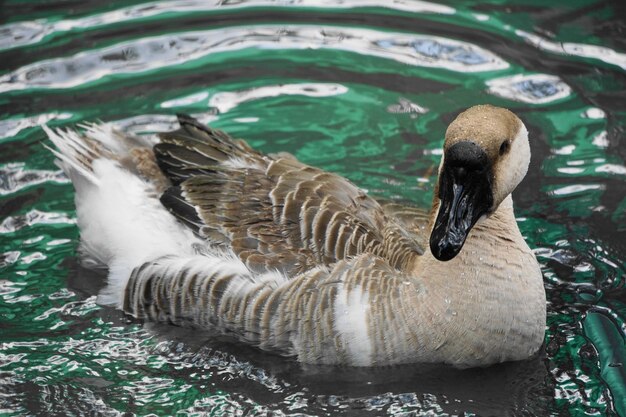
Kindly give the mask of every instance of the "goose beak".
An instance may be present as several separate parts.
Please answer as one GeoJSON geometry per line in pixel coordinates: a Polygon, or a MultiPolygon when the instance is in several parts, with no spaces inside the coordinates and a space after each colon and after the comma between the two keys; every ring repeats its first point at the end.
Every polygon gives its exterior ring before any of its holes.
{"type": "Polygon", "coordinates": [[[463,141],[457,143],[448,149],[445,155],[443,168],[440,174],[439,191],[440,204],[438,214],[430,238],[430,249],[435,258],[441,261],[448,261],[455,257],[461,250],[470,231],[480,217],[488,213],[492,206],[493,200],[491,183],[492,179],[492,171],[487,155],[478,145],[468,141],[463,141]]]}

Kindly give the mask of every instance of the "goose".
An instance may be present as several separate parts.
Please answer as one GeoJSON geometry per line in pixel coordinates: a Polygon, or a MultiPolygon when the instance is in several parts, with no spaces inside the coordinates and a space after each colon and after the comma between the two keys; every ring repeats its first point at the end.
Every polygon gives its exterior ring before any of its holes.
{"type": "Polygon", "coordinates": [[[179,130],[158,134],[158,140],[122,133],[108,124],[80,125],[80,131],[43,128],[56,148],[49,148],[74,186],[81,256],[91,264],[108,268],[107,286],[98,296],[99,303],[114,305],[136,318],[204,328],[275,354],[293,357],[305,364],[380,366],[407,363],[443,363],[463,368],[527,359],[537,353],[543,342],[546,317],[546,299],[540,267],[516,224],[511,193],[526,175],[530,159],[528,132],[521,120],[508,109],[479,104],[460,113],[447,129],[430,212],[377,200],[341,176],[306,165],[287,153],[265,155],[222,131],[205,126],[187,115],[178,115],[179,130]]]}

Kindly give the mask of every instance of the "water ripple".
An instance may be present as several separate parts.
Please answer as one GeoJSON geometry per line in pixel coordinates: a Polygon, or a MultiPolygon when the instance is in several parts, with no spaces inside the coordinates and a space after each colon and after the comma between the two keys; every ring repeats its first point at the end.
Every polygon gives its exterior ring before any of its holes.
{"type": "Polygon", "coordinates": [[[26,355],[25,353],[15,354],[7,354],[0,352],[0,368],[9,365],[19,363],[26,355]]]}
{"type": "Polygon", "coordinates": [[[50,181],[60,183],[68,183],[69,181],[62,171],[32,170],[28,170],[24,169],[25,163],[12,163],[0,168],[0,195],[7,195],[28,187],[50,181]]]}
{"type": "Polygon", "coordinates": [[[212,96],[209,101],[209,106],[216,108],[221,113],[227,112],[242,103],[263,98],[276,97],[286,95],[301,95],[311,97],[325,97],[343,94],[347,92],[348,88],[339,84],[301,83],[299,84],[292,84],[272,85],[232,92],[224,92],[218,93],[212,96]]]}
{"type": "Polygon", "coordinates": [[[357,398],[347,398],[333,395],[323,396],[319,396],[315,399],[316,403],[329,408],[338,410],[343,409],[359,409],[369,411],[377,411],[379,415],[410,416],[446,416],[440,404],[446,401],[443,399],[439,399],[434,395],[426,393],[422,394],[418,397],[417,393],[401,393],[397,394],[390,392],[381,394],[357,398]]]}
{"type": "Polygon", "coordinates": [[[85,382],[74,384],[41,384],[36,400],[31,400],[31,404],[40,406],[41,415],[57,415],[61,416],[82,415],[114,417],[128,416],[130,414],[121,412],[105,403],[102,397],[98,394],[90,386],[84,386],[88,378],[84,378],[85,382]]]}
{"type": "Polygon", "coordinates": [[[602,109],[595,107],[591,107],[584,111],[584,112],[581,117],[592,119],[604,119],[606,118],[606,114],[602,109]]]}
{"type": "Polygon", "coordinates": [[[147,404],[155,402],[159,402],[159,396],[161,395],[170,396],[167,394],[175,394],[173,388],[175,388],[173,379],[169,378],[151,377],[146,376],[140,380],[131,382],[129,385],[122,387],[127,391],[132,394],[136,401],[142,404],[147,404]]]}
{"type": "Polygon", "coordinates": [[[10,295],[19,292],[23,290],[24,283],[13,282],[8,280],[0,279],[0,296],[2,297],[10,295]]]}
{"type": "Polygon", "coordinates": [[[286,415],[279,410],[275,413],[262,406],[257,405],[252,399],[238,395],[238,401],[232,395],[221,393],[209,395],[202,398],[195,400],[192,406],[178,412],[178,415],[191,417],[200,416],[266,416],[273,415],[283,417],[291,416],[296,417],[306,417],[309,415],[299,413],[294,415],[290,414],[286,415]]]}
{"type": "Polygon", "coordinates": [[[579,194],[591,190],[600,190],[606,187],[602,184],[589,184],[585,185],[581,184],[574,184],[576,185],[571,185],[558,188],[550,192],[551,195],[558,196],[566,196],[574,194],[579,194]]]}
{"type": "Polygon", "coordinates": [[[626,175],[626,166],[622,165],[614,164],[602,164],[604,165],[598,166],[595,170],[596,172],[607,173],[615,175],[626,175]]]}
{"type": "Polygon", "coordinates": [[[585,58],[593,58],[619,67],[626,70],[626,53],[619,53],[614,50],[607,47],[594,45],[566,42],[553,42],[534,34],[521,30],[515,30],[515,33],[537,48],[562,55],[570,55],[585,58]]]}
{"type": "Polygon", "coordinates": [[[20,262],[22,264],[28,265],[34,262],[47,259],[47,256],[40,252],[34,252],[27,255],[21,257],[20,262]]]}
{"type": "Polygon", "coordinates": [[[73,114],[64,112],[60,113],[56,112],[44,114],[22,118],[0,120],[0,140],[12,137],[16,135],[24,129],[41,125],[53,120],[66,120],[71,118],[73,114]]]}
{"type": "Polygon", "coordinates": [[[558,77],[556,76],[544,74],[537,74],[529,75],[520,74],[512,76],[504,77],[493,79],[487,82],[489,93],[511,100],[533,104],[545,104],[568,97],[571,93],[571,88],[558,77]]]}
{"type": "Polygon", "coordinates": [[[18,251],[9,251],[4,253],[0,254],[0,268],[2,268],[15,263],[20,257],[22,252],[18,251]]]}
{"type": "Polygon", "coordinates": [[[29,227],[38,224],[76,224],[76,219],[70,217],[64,213],[45,212],[34,209],[23,215],[7,216],[0,224],[0,234],[7,233],[12,233],[25,227],[29,227]]]}
{"type": "Polygon", "coordinates": [[[600,148],[606,148],[609,146],[608,135],[607,131],[604,130],[594,136],[592,140],[592,144],[600,148]]]}
{"type": "Polygon", "coordinates": [[[387,106],[387,112],[395,114],[409,114],[413,117],[417,116],[417,114],[423,114],[428,113],[429,109],[413,102],[405,98],[401,97],[398,99],[398,103],[391,104],[387,106]]]}
{"type": "Polygon", "coordinates": [[[0,92],[36,88],[56,89],[77,87],[113,74],[133,74],[178,65],[216,53],[239,50],[246,48],[275,49],[334,49],[387,59],[410,65],[445,69],[462,72],[478,72],[505,69],[509,64],[491,52],[470,43],[436,36],[386,32],[368,29],[325,26],[288,26],[233,27],[214,30],[181,33],[151,37],[121,43],[102,49],[82,52],[70,57],[52,59],[27,65],[0,77],[0,92]]]}
{"type": "Polygon", "coordinates": [[[245,380],[253,381],[262,385],[271,392],[278,392],[282,390],[286,384],[267,372],[263,369],[254,365],[247,361],[238,360],[237,358],[221,351],[204,348],[196,352],[184,351],[177,350],[175,344],[171,342],[161,342],[155,349],[155,353],[159,353],[168,363],[185,366],[189,365],[204,371],[213,371],[223,376],[227,375],[233,378],[241,378],[245,380]]]}
{"type": "Polygon", "coordinates": [[[86,315],[100,308],[96,304],[96,295],[83,300],[69,302],[62,306],[50,308],[38,316],[33,319],[37,321],[45,320],[52,315],[61,314],[65,316],[73,316],[77,317],[86,315]]]}
{"type": "Polygon", "coordinates": [[[376,0],[351,0],[338,2],[334,0],[226,0],[176,0],[149,3],[122,8],[117,10],[75,19],[67,19],[54,22],[48,22],[42,19],[23,22],[17,22],[0,26],[0,50],[9,49],[34,44],[43,40],[48,35],[80,29],[91,29],[108,25],[139,20],[164,14],[202,12],[227,9],[235,9],[249,7],[296,7],[346,9],[368,7],[378,7],[405,12],[418,13],[453,14],[455,9],[447,6],[418,0],[394,0],[383,2],[376,0]]]}
{"type": "Polygon", "coordinates": [[[165,108],[171,108],[187,106],[205,101],[209,96],[209,92],[204,91],[204,92],[195,93],[193,94],[165,101],[165,102],[161,103],[160,107],[165,108]]]}

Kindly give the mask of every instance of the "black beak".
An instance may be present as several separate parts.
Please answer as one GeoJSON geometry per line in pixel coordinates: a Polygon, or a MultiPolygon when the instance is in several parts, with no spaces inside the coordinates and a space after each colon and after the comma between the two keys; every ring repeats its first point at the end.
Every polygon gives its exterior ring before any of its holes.
{"type": "Polygon", "coordinates": [[[492,170],[487,154],[475,143],[468,141],[463,141],[455,144],[446,151],[444,159],[444,165],[440,175],[439,190],[440,207],[430,239],[430,246],[432,254],[440,261],[447,261],[455,257],[461,250],[470,231],[480,217],[489,212],[493,204],[492,183],[492,170]]]}

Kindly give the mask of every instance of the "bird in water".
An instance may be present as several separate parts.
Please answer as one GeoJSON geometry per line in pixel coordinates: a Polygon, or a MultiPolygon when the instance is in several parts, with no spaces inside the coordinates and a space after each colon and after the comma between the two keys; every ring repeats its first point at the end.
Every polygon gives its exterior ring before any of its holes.
{"type": "Polygon", "coordinates": [[[55,146],[56,162],[73,182],[83,258],[108,269],[108,284],[98,297],[99,303],[115,305],[137,318],[201,327],[225,334],[269,352],[295,357],[303,363],[373,366],[407,363],[445,363],[460,367],[484,366],[505,361],[523,360],[535,354],[543,342],[547,303],[539,264],[520,233],[514,215],[511,193],[526,175],[530,159],[528,132],[521,120],[509,110],[482,104],[462,112],[447,128],[431,212],[376,200],[345,178],[305,164],[288,154],[266,155],[219,130],[205,126],[189,116],[178,115],[179,130],[160,134],[155,144],[149,137],[125,134],[106,124],[85,125],[81,131],[44,129],[55,146]]]}

